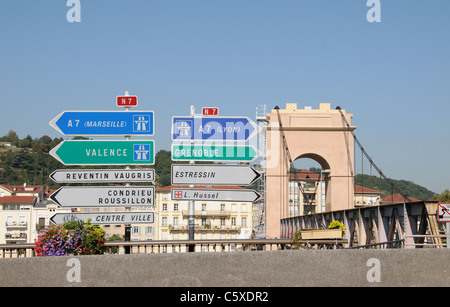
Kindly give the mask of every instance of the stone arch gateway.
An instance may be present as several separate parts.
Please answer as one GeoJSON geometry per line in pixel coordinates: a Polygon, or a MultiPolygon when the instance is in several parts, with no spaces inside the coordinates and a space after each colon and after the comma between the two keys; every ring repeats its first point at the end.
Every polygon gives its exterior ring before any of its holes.
{"type": "MultiPolygon", "coordinates": [[[[267,127],[266,158],[266,236],[270,238],[280,238],[280,219],[288,217],[288,187],[290,163],[283,140],[283,134],[292,160],[303,158],[309,158],[318,162],[327,173],[328,186],[326,198],[325,211],[334,211],[353,208],[354,186],[354,140],[351,132],[357,128],[351,125],[349,129],[342,118],[339,110],[332,110],[329,103],[320,103],[318,110],[307,106],[303,109],[297,109],[297,103],[287,103],[285,109],[273,109],[267,116],[269,123],[267,127]],[[280,128],[279,117],[281,121],[281,130],[280,128]]],[[[349,124],[353,115],[341,110],[349,124]]]]}

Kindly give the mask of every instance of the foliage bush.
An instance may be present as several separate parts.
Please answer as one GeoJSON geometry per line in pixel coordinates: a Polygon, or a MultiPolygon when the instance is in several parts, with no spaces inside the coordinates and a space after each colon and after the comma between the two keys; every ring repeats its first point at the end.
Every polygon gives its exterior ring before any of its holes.
{"type": "Polygon", "coordinates": [[[56,225],[51,227],[35,240],[35,245],[34,249],[37,256],[50,256],[73,255],[84,255],[103,254],[105,247],[105,231],[99,226],[90,224],[90,220],[86,223],[75,221],[68,222],[63,225],[56,225]]]}

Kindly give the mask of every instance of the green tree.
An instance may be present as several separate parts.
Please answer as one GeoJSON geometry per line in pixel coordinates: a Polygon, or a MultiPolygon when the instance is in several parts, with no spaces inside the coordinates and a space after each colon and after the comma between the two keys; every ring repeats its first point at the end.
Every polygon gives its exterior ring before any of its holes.
{"type": "Polygon", "coordinates": [[[448,189],[443,192],[443,193],[439,195],[435,195],[433,198],[433,200],[437,200],[437,201],[445,203],[449,203],[450,201],[450,191],[448,189]]]}

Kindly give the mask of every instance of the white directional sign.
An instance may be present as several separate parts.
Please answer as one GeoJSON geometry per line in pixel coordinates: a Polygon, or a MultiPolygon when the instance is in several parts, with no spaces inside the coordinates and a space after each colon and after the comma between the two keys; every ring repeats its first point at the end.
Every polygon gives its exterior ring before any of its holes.
{"type": "Polygon", "coordinates": [[[155,177],[153,169],[61,169],[53,172],[49,177],[56,182],[61,183],[91,183],[114,182],[153,182],[155,177]]]}
{"type": "Polygon", "coordinates": [[[438,204],[438,218],[439,222],[450,222],[450,203],[442,203],[438,204]]]}
{"type": "Polygon", "coordinates": [[[154,206],[155,193],[155,188],[152,186],[123,186],[119,187],[95,186],[83,186],[79,187],[61,187],[50,196],[51,200],[62,207],[120,207],[143,206],[154,206]]]}
{"type": "Polygon", "coordinates": [[[255,169],[248,165],[209,165],[199,164],[195,165],[181,164],[173,164],[171,172],[171,181],[172,185],[185,185],[189,184],[206,185],[249,185],[255,181],[261,176],[255,169]]]}
{"type": "Polygon", "coordinates": [[[81,221],[85,223],[90,219],[92,224],[143,224],[154,223],[154,212],[105,212],[101,213],[59,213],[52,216],[49,220],[54,224],[63,224],[69,221],[75,220],[76,221],[81,221]]]}
{"type": "Polygon", "coordinates": [[[224,190],[216,189],[218,190],[208,189],[171,189],[171,194],[172,200],[191,200],[195,201],[199,200],[218,201],[232,201],[249,202],[253,202],[257,200],[261,197],[256,191],[243,189],[244,190],[224,190]]]}

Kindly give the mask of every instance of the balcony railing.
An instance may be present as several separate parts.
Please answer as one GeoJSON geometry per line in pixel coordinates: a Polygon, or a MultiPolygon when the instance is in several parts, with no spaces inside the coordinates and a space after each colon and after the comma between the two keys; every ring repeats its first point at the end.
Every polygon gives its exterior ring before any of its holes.
{"type": "Polygon", "coordinates": [[[25,233],[6,233],[5,235],[5,239],[8,240],[26,240],[27,238],[27,234],[25,233]]]}
{"type": "MultiPolygon", "coordinates": [[[[194,231],[204,231],[217,232],[224,231],[229,232],[231,231],[236,232],[240,232],[241,227],[233,226],[207,226],[195,225],[194,227],[194,231]]],[[[170,231],[173,231],[186,232],[189,230],[188,225],[180,225],[176,226],[168,225],[170,231]]]]}
{"type": "MultiPolygon", "coordinates": [[[[197,217],[228,217],[230,216],[230,212],[228,211],[223,211],[211,210],[203,211],[197,210],[194,212],[194,216],[197,217]]],[[[183,217],[186,218],[189,216],[189,211],[187,210],[183,210],[182,213],[183,217]]]]}
{"type": "Polygon", "coordinates": [[[8,222],[8,221],[4,224],[6,224],[6,227],[11,228],[26,228],[27,226],[27,222],[23,221],[19,222],[12,221],[14,222],[8,222]]]}

